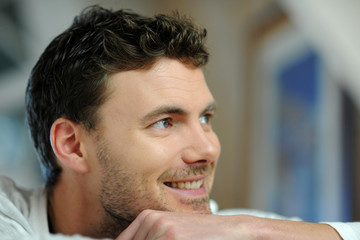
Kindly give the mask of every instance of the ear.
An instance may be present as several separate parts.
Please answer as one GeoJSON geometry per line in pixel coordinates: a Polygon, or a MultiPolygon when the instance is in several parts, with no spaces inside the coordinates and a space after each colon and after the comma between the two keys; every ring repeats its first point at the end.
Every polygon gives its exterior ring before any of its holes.
{"type": "Polygon", "coordinates": [[[88,164],[85,158],[86,154],[84,154],[81,139],[81,132],[84,131],[82,126],[68,119],[64,118],[58,118],[53,124],[51,128],[50,133],[51,144],[54,152],[57,157],[62,164],[71,169],[75,171],[80,173],[84,173],[88,172],[89,168],[88,164]]]}

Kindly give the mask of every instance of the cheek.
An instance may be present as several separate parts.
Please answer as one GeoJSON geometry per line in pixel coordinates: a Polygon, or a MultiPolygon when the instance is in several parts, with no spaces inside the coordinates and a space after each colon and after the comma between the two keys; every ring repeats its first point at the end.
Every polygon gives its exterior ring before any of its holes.
{"type": "Polygon", "coordinates": [[[120,146],[113,144],[111,149],[114,149],[112,158],[118,163],[120,167],[122,166],[139,177],[143,179],[151,179],[155,178],[156,179],[164,172],[170,168],[174,167],[175,162],[179,155],[178,146],[168,141],[164,141],[163,139],[156,139],[152,138],[150,139],[143,136],[141,138],[140,136],[132,140],[128,141],[120,146]]]}

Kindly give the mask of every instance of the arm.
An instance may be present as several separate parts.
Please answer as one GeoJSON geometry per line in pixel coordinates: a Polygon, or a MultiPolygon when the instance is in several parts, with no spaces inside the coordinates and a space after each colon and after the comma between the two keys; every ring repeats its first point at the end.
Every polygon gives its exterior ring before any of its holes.
{"type": "Polygon", "coordinates": [[[335,229],[326,224],[322,224],[292,221],[261,218],[247,215],[223,216],[215,215],[205,215],[182,213],[174,213],[149,210],[144,210],[136,219],[116,240],[141,239],[235,239],[241,239],[245,240],[260,239],[273,239],[280,240],[284,239],[302,240],[311,239],[338,240],[342,239],[335,229]]]}

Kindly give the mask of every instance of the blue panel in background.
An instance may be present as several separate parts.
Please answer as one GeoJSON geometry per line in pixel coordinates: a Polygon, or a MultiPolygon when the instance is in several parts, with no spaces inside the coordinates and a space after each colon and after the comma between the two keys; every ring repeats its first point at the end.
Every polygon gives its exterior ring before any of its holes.
{"type": "Polygon", "coordinates": [[[284,69],[280,72],[279,81],[280,89],[282,92],[282,94],[289,94],[299,99],[299,101],[306,103],[312,108],[314,108],[318,100],[319,91],[318,93],[319,71],[319,59],[317,55],[314,51],[310,51],[300,58],[288,65],[284,66],[284,69]]]}
{"type": "Polygon", "coordinates": [[[319,58],[315,52],[310,50],[305,54],[294,58],[280,69],[277,80],[278,90],[278,105],[279,107],[277,131],[278,141],[277,148],[279,165],[278,188],[278,195],[274,201],[275,211],[287,216],[298,216],[307,221],[317,221],[317,192],[318,184],[316,172],[316,152],[318,149],[316,128],[318,116],[317,110],[319,99],[319,58]]]}

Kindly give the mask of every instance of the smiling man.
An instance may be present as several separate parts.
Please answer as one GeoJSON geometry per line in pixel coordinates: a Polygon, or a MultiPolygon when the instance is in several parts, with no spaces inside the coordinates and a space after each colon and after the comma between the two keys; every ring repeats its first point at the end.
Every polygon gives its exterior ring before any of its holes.
{"type": "MultiPolygon", "coordinates": [[[[81,184],[75,192],[79,194],[75,201],[83,196],[90,199],[97,197],[100,201],[95,205],[99,212],[104,211],[103,219],[96,219],[107,224],[99,224],[106,229],[91,229],[97,231],[109,231],[114,228],[118,232],[132,222],[141,211],[148,208],[161,210],[190,212],[209,213],[209,195],[214,176],[214,172],[220,149],[218,140],[210,125],[210,120],[214,112],[214,101],[207,87],[201,70],[172,59],[165,58],[159,60],[148,70],[135,70],[116,73],[109,77],[107,99],[98,111],[99,121],[92,132],[80,128],[81,136],[77,139],[75,130],[79,126],[64,118],[58,119],[52,127],[52,145],[59,160],[66,158],[62,163],[66,166],[72,165],[72,161],[81,161],[81,174],[76,174],[75,179],[60,177],[58,186],[54,188],[54,195],[50,199],[55,210],[61,212],[65,210],[57,207],[55,199],[61,199],[62,204],[68,201],[60,186],[74,186],[74,182],[87,182],[92,184],[81,184]],[[68,159],[69,149],[72,155],[75,149],[74,159],[68,159]],[[121,228],[113,227],[121,223],[121,228]],[[90,190],[95,194],[86,194],[90,190]]],[[[63,174],[69,170],[72,174],[74,170],[71,166],[68,170],[64,167],[63,174]]],[[[78,207],[71,212],[84,210],[78,207]]],[[[72,205],[70,201],[66,205],[72,205]]]]}
{"type": "Polygon", "coordinates": [[[208,57],[204,44],[206,31],[176,14],[172,16],[159,15],[154,18],[147,18],[128,11],[112,11],[98,7],[91,7],[76,18],[72,26],[52,41],[34,67],[27,89],[27,118],[33,139],[46,173],[47,181],[47,202],[49,231],[69,235],[78,234],[94,237],[117,237],[144,209],[205,214],[209,214],[209,196],[220,151],[220,144],[210,122],[215,110],[215,101],[207,86],[201,67],[206,64],[208,57]]]}
{"type": "Polygon", "coordinates": [[[57,118],[50,129],[51,144],[59,164],[62,168],[62,172],[49,197],[50,220],[54,231],[69,234],[81,233],[85,235],[102,237],[97,233],[106,233],[113,237],[117,235],[131,223],[142,210],[147,209],[201,213],[209,213],[209,196],[214,176],[214,172],[220,151],[220,145],[216,136],[211,127],[210,121],[215,109],[213,97],[208,89],[202,72],[199,68],[168,58],[161,58],[154,63],[150,69],[125,71],[112,74],[107,80],[107,87],[104,93],[106,100],[96,112],[98,120],[94,129],[89,131],[81,125],[64,117],[57,118]],[[77,216],[82,218],[76,220],[77,216]]]}
{"type": "Polygon", "coordinates": [[[222,216],[210,214],[209,197],[220,152],[220,143],[210,124],[215,111],[215,101],[208,88],[201,68],[208,61],[208,54],[204,45],[206,31],[185,18],[178,16],[159,15],[149,18],[127,11],[112,11],[95,6],[84,11],[65,32],[54,39],[46,49],[33,69],[26,92],[27,119],[31,135],[44,170],[47,186],[33,191],[25,191],[17,188],[12,181],[4,178],[0,178],[0,234],[2,239],[75,239],[96,238],[139,239],[341,239],[340,234],[345,239],[359,239],[359,223],[338,223],[320,224],[271,219],[247,215],[222,216]]]}

